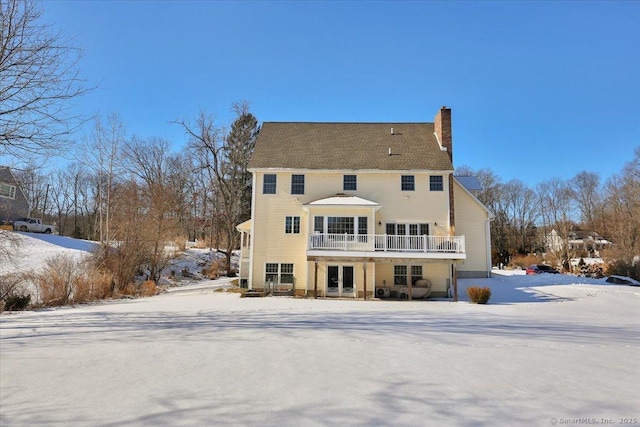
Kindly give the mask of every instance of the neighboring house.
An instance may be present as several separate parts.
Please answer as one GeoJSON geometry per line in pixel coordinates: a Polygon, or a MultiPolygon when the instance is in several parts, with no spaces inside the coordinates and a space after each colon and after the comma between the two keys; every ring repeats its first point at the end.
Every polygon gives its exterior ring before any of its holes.
{"type": "Polygon", "coordinates": [[[23,192],[9,167],[0,166],[0,224],[12,221],[18,218],[28,216],[29,212],[29,204],[23,192]]]}
{"type": "Polygon", "coordinates": [[[596,232],[580,229],[572,229],[568,234],[567,239],[563,239],[554,228],[546,237],[546,242],[547,250],[554,252],[560,252],[567,244],[569,251],[585,251],[591,257],[600,257],[600,250],[613,246],[612,243],[596,232]]]}
{"type": "Polygon", "coordinates": [[[432,123],[263,123],[249,167],[253,175],[252,218],[236,227],[242,234],[240,278],[249,288],[259,290],[275,284],[292,284],[296,295],[355,297],[387,295],[424,277],[432,282],[432,296],[452,295],[457,277],[489,277],[491,268],[489,222],[493,215],[459,180],[453,177],[451,118],[451,110],[443,106],[432,123]]]}

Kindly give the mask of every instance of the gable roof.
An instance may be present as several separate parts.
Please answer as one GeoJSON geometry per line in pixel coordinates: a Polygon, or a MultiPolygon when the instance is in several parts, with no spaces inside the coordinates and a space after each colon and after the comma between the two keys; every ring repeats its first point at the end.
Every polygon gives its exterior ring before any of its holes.
{"type": "Polygon", "coordinates": [[[262,125],[249,166],[250,169],[272,168],[279,169],[390,170],[432,170],[453,171],[453,166],[447,151],[442,151],[434,133],[434,123],[324,123],[302,122],[266,122],[262,125]]]}
{"type": "Polygon", "coordinates": [[[17,182],[14,176],[9,167],[4,166],[0,166],[0,182],[3,182],[8,183],[13,185],[17,185],[17,182]]]}

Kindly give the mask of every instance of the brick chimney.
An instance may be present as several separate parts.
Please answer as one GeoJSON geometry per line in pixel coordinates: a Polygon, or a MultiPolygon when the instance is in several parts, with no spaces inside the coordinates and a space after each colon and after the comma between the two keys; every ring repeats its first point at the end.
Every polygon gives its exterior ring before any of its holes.
{"type": "MultiPolygon", "coordinates": [[[[441,146],[446,149],[450,159],[453,165],[452,138],[451,109],[443,105],[434,118],[434,131],[441,146]]],[[[449,208],[449,235],[455,235],[455,212],[454,199],[453,174],[450,174],[448,178],[449,208]]]]}
{"type": "Polygon", "coordinates": [[[442,147],[445,147],[453,164],[452,139],[451,110],[451,109],[443,105],[434,118],[434,130],[438,139],[438,140],[442,147]]]}

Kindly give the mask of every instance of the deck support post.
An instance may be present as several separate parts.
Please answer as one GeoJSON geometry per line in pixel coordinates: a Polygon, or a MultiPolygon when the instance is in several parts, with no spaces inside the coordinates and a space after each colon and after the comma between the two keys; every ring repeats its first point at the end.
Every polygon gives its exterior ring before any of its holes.
{"type": "Polygon", "coordinates": [[[367,262],[365,261],[364,260],[363,265],[364,280],[363,287],[363,300],[365,300],[366,302],[367,296],[367,262]]]}
{"type": "Polygon", "coordinates": [[[319,260],[315,259],[314,264],[314,299],[318,298],[317,297],[317,287],[318,269],[318,261],[319,260]]]}

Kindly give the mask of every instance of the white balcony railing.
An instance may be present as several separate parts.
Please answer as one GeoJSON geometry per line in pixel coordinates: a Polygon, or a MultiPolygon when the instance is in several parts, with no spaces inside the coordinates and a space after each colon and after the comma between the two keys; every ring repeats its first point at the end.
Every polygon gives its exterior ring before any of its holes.
{"type": "Polygon", "coordinates": [[[321,234],[317,233],[309,235],[308,250],[358,251],[371,252],[385,251],[390,252],[459,253],[465,253],[465,241],[464,236],[443,236],[413,235],[409,236],[389,235],[364,235],[342,234],[321,234]]]}

